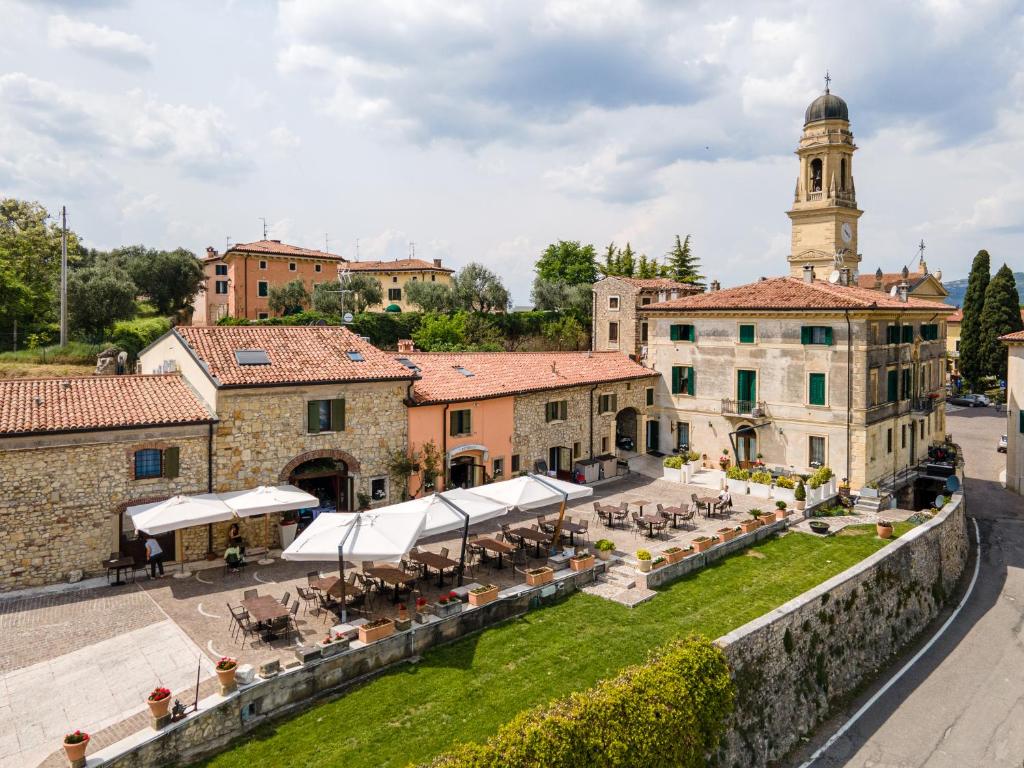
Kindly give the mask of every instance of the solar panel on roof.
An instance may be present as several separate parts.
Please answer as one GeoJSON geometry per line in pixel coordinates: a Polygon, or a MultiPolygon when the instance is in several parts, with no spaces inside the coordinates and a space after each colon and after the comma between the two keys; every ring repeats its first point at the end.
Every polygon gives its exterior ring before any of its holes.
{"type": "Polygon", "coordinates": [[[363,356],[360,352],[354,351],[346,352],[347,357],[352,361],[357,362],[361,362],[365,360],[363,356]]]}
{"type": "Polygon", "coordinates": [[[271,361],[265,351],[260,349],[253,349],[251,350],[235,350],[235,356],[236,360],[239,365],[269,365],[271,361]]]}
{"type": "Polygon", "coordinates": [[[395,360],[405,367],[411,370],[418,371],[419,369],[409,358],[405,357],[399,357],[395,360]]]}

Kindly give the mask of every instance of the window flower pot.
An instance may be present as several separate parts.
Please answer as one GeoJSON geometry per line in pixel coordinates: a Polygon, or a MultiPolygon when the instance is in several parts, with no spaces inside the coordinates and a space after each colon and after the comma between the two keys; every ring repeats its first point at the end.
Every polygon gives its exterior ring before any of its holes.
{"type": "Polygon", "coordinates": [[[725,527],[717,530],[716,533],[723,542],[727,542],[733,539],[737,534],[734,528],[725,527]]]}
{"type": "Polygon", "coordinates": [[[549,567],[544,567],[531,569],[526,572],[527,585],[531,586],[539,586],[553,581],[554,571],[549,567]]]}
{"type": "Polygon", "coordinates": [[[664,551],[664,556],[669,564],[673,564],[682,560],[688,554],[688,550],[677,547],[673,547],[664,551]]]}
{"type": "Polygon", "coordinates": [[[756,519],[751,519],[749,520],[744,520],[739,523],[741,529],[743,533],[750,533],[756,530],[762,524],[756,519]]]}
{"type": "Polygon", "coordinates": [[[695,552],[700,553],[710,549],[714,542],[710,537],[699,537],[693,540],[692,545],[695,552]]]}
{"type": "Polygon", "coordinates": [[[375,642],[383,639],[393,634],[395,630],[395,625],[393,621],[386,619],[382,619],[362,625],[358,627],[359,640],[365,644],[375,642]]]}
{"type": "Polygon", "coordinates": [[[481,589],[472,590],[468,593],[469,597],[469,603],[474,606],[482,606],[487,604],[496,600],[498,596],[499,587],[495,585],[490,585],[481,589]]]}
{"type": "Polygon", "coordinates": [[[89,742],[90,736],[84,733],[80,733],[82,740],[74,743],[69,743],[65,740],[63,743],[63,747],[68,760],[72,764],[83,759],[89,742]]]}
{"type": "Polygon", "coordinates": [[[893,534],[893,527],[891,523],[876,523],[876,531],[879,538],[886,539],[890,539],[893,534]]]}
{"type": "Polygon", "coordinates": [[[594,567],[595,561],[595,557],[591,554],[587,554],[587,555],[570,558],[570,566],[573,571],[577,572],[587,570],[594,567]]]}
{"type": "Polygon", "coordinates": [[[776,521],[776,516],[774,512],[769,512],[757,516],[758,521],[763,525],[767,526],[776,521]]]}

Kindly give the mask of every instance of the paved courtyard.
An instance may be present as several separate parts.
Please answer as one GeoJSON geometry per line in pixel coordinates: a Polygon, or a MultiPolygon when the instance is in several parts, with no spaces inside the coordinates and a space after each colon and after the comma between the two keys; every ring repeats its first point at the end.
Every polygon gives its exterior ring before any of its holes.
{"type": "MultiPolygon", "coordinates": [[[[198,664],[202,663],[200,695],[213,691],[212,663],[223,654],[254,665],[276,658],[287,664],[294,659],[292,650],[297,643],[311,643],[322,637],[333,621],[300,607],[297,624],[300,637],[268,643],[251,638],[244,642],[232,636],[227,604],[238,605],[245,589],[255,589],[279,599],[288,591],[292,600],[317,564],[278,561],[266,566],[252,564],[239,573],[225,574],[222,567],[199,568],[187,579],[164,578],[152,581],[141,575],[135,584],[0,599],[0,768],[37,764],[48,755],[47,765],[61,765],[62,756],[53,753],[64,733],[79,727],[93,734],[92,751],[147,726],[144,697],[155,685],[165,685],[184,700],[192,700],[198,664]],[[40,699],[40,689],[54,694],[40,699]]],[[[588,520],[590,529],[585,545],[605,537],[615,542],[617,554],[629,561],[639,548],[655,552],[673,545],[684,546],[697,536],[744,519],[751,508],[774,509],[772,501],[745,496],[734,497],[734,509],[726,519],[697,516],[687,528],[669,529],[654,540],[630,527],[606,528],[594,512],[593,501],[608,505],[648,503],[644,511],[653,512],[657,502],[669,506],[688,503],[691,495],[715,495],[713,488],[684,485],[637,473],[597,487],[593,497],[571,504],[565,513],[575,521],[588,520]]],[[[524,581],[522,575],[507,566],[498,570],[493,562],[479,566],[466,580],[508,586],[524,581]]],[[[539,511],[513,514],[472,527],[470,532],[493,536],[504,522],[512,526],[535,524],[537,514],[556,514],[557,505],[539,511]]],[[[457,559],[461,539],[452,533],[419,541],[420,548],[437,552],[446,546],[457,559]]],[[[435,578],[418,582],[415,593],[433,601],[453,586],[450,577],[442,589],[435,578]]],[[[371,602],[366,616],[394,616],[398,609],[386,596],[371,602]]],[[[530,565],[540,565],[545,559],[530,549],[530,565]]],[[[319,564],[324,574],[337,573],[335,563],[319,564]]]]}

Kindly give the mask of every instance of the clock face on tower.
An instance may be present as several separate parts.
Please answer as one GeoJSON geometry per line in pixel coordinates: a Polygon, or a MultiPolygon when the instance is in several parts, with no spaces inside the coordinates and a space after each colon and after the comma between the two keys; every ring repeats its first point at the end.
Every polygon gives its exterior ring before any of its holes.
{"type": "Polygon", "coordinates": [[[851,243],[852,237],[852,226],[847,222],[843,222],[841,229],[841,234],[843,241],[847,244],[851,243]]]}

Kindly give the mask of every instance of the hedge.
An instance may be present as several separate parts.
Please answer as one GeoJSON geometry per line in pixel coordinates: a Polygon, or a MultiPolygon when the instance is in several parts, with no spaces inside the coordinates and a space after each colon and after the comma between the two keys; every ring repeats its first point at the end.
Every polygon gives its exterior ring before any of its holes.
{"type": "Polygon", "coordinates": [[[109,343],[128,352],[131,357],[135,358],[141,350],[168,331],[171,327],[170,320],[164,317],[150,317],[116,322],[109,343]]]}
{"type": "Polygon", "coordinates": [[[723,651],[703,637],[691,636],[655,651],[647,663],[627,668],[616,677],[547,705],[520,713],[485,744],[466,744],[433,760],[431,768],[574,768],[585,765],[613,768],[671,766],[698,768],[705,766],[707,755],[716,749],[734,702],[734,690],[723,651]]]}

